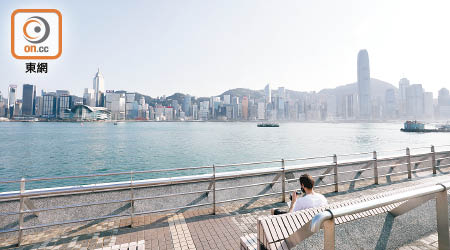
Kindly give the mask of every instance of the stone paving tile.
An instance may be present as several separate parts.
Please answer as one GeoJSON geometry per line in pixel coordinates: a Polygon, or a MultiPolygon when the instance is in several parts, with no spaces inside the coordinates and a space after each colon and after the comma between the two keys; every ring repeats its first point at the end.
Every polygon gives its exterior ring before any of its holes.
{"type": "MultiPolygon", "coordinates": [[[[217,208],[216,214],[212,216],[212,210],[209,208],[190,210],[181,213],[163,214],[155,214],[133,217],[133,227],[131,227],[131,218],[125,218],[82,225],[75,225],[64,227],[57,227],[41,232],[25,235],[24,246],[19,249],[145,249],[167,250],[180,249],[238,249],[240,237],[247,234],[256,232],[256,223],[259,216],[269,214],[271,208],[282,208],[286,205],[280,202],[280,197],[262,198],[255,201],[235,202],[217,208]]],[[[410,185],[412,181],[404,181],[404,177],[393,177],[388,180],[385,178],[380,180],[380,185],[372,185],[372,181],[360,182],[339,186],[341,192],[334,194],[334,187],[319,188],[318,192],[327,194],[329,202],[336,202],[365,195],[370,195],[386,191],[392,191],[392,185],[388,184],[393,181],[395,185],[404,187],[410,185]]],[[[401,248],[402,249],[437,249],[437,235],[433,234],[401,248]]],[[[0,238],[0,249],[6,249],[15,243],[16,237],[4,239],[0,238]]],[[[414,184],[427,183],[424,179],[414,180],[414,184]]]]}
{"type": "Polygon", "coordinates": [[[432,234],[431,234],[416,241],[404,246],[398,249],[403,250],[420,249],[433,250],[437,250],[438,248],[438,239],[437,232],[432,234]]]}

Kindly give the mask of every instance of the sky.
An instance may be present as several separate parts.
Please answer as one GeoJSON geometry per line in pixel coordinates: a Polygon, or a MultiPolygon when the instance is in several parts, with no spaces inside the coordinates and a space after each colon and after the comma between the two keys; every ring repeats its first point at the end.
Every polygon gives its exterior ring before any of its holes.
{"type": "Polygon", "coordinates": [[[357,54],[360,49],[368,49],[372,77],[397,85],[400,78],[406,77],[413,83],[420,83],[428,91],[432,91],[437,97],[437,91],[443,87],[450,87],[448,76],[450,52],[449,14],[450,1],[351,0],[297,0],[287,1],[265,0],[198,0],[102,1],[98,0],[56,1],[39,0],[27,1],[3,0],[0,7],[0,90],[5,97],[9,83],[19,85],[19,97],[24,83],[35,84],[38,90],[54,91],[58,89],[66,89],[77,95],[82,95],[84,88],[92,88],[93,79],[98,67],[104,76],[106,90],[124,90],[146,94],[153,97],[181,92],[197,96],[213,96],[233,88],[263,89],[268,82],[274,89],[281,86],[297,91],[318,91],[324,88],[331,88],[356,81],[356,66],[357,54]],[[34,62],[48,62],[49,73],[45,74],[25,74],[25,63],[31,61],[14,59],[10,51],[10,20],[12,11],[19,9],[48,8],[58,9],[62,14],[63,51],[60,59],[34,62]]]}

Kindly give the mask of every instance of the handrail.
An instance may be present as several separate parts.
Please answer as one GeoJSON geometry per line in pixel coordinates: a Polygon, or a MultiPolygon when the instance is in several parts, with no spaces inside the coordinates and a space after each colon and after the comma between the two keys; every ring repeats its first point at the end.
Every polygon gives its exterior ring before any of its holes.
{"type": "MultiPolygon", "coordinates": [[[[16,181],[0,181],[0,183],[20,182],[21,187],[20,191],[0,193],[0,201],[16,199],[20,201],[20,209],[12,214],[19,214],[19,228],[14,231],[19,231],[19,245],[23,230],[30,229],[24,226],[23,219],[24,214],[54,210],[97,205],[111,203],[129,202],[131,207],[130,215],[120,215],[132,217],[141,214],[154,213],[173,210],[176,208],[166,208],[157,210],[134,212],[134,201],[156,199],[198,193],[212,194],[212,202],[194,205],[179,206],[175,209],[212,205],[214,215],[216,205],[241,200],[281,194],[282,202],[286,194],[291,191],[285,184],[297,178],[286,178],[286,174],[292,172],[301,172],[325,169],[323,173],[314,174],[314,177],[326,178],[330,177],[331,183],[325,182],[315,187],[335,186],[334,190],[338,192],[338,186],[345,183],[363,180],[374,179],[375,184],[378,184],[378,178],[392,175],[407,174],[410,179],[412,173],[433,169],[433,175],[437,169],[445,167],[450,164],[444,165],[438,165],[437,160],[450,158],[446,157],[450,151],[435,152],[431,145],[431,153],[411,155],[408,147],[406,151],[406,155],[398,156],[397,160],[402,162],[385,166],[381,163],[387,158],[377,157],[377,152],[373,150],[371,159],[351,159],[338,162],[338,155],[289,159],[283,159],[279,160],[218,165],[184,168],[124,172],[114,173],[94,174],[90,175],[24,179],[16,181]],[[30,198],[77,194],[91,192],[110,191],[114,190],[130,190],[130,197],[118,200],[95,202],[43,208],[36,209],[31,207],[25,208],[30,198]],[[25,189],[25,183],[33,181],[41,181],[74,178],[105,176],[112,175],[130,175],[129,181],[69,186],[41,189],[25,189]],[[141,188],[155,187],[174,184],[200,183],[203,182],[212,182],[207,189],[179,193],[163,194],[155,196],[135,197],[134,189],[141,188]],[[243,197],[234,197],[230,199],[216,200],[216,192],[226,190],[247,188],[262,185],[275,185],[281,185],[281,193],[274,189],[273,192],[243,197]],[[213,173],[205,173],[193,175],[140,180],[134,180],[133,175],[157,172],[191,170],[195,169],[211,169],[213,173]],[[276,174],[276,178],[270,181],[264,181],[256,183],[248,183],[231,186],[216,187],[215,182],[219,180],[233,179],[238,177],[266,175],[268,174],[276,174]],[[271,166],[266,168],[239,170],[216,173],[216,168],[265,164],[281,162],[281,166],[271,166]],[[368,171],[374,169],[373,176],[339,180],[338,175],[368,171]],[[385,175],[378,174],[378,169],[399,165],[408,165],[408,170],[399,172],[389,173],[385,175]],[[303,163],[286,166],[285,162],[330,158],[334,158],[332,162],[325,162],[303,163]],[[362,168],[349,171],[338,168],[362,163],[367,165],[362,168]],[[423,162],[431,162],[431,167],[412,169],[410,165],[423,162]],[[431,156],[431,159],[411,161],[411,157],[418,156],[431,156]],[[446,153],[445,157],[436,159],[436,153],[446,153]]],[[[340,156],[360,155],[369,153],[355,153],[340,156]]],[[[35,225],[33,228],[45,227],[50,225],[35,225]]],[[[72,222],[60,222],[52,225],[67,224],[72,222]]],[[[0,216],[11,215],[8,213],[0,213],[0,216]]],[[[84,222],[91,219],[83,219],[84,222]]]]}
{"type": "MultiPolygon", "coordinates": [[[[140,174],[150,173],[165,172],[169,172],[189,170],[202,169],[212,169],[212,166],[199,166],[197,167],[176,168],[170,169],[161,169],[149,170],[137,171],[117,172],[98,174],[81,175],[54,177],[45,177],[26,179],[26,182],[45,181],[51,180],[70,179],[84,178],[99,177],[119,175],[140,174]]],[[[283,160],[270,160],[272,161],[248,162],[244,163],[222,164],[216,164],[215,167],[217,168],[221,168],[237,166],[244,166],[264,164],[275,163],[279,163],[283,160]]],[[[284,162],[298,161],[302,161],[318,159],[332,158],[334,155],[327,155],[323,156],[319,156],[299,158],[285,159],[284,162]]],[[[373,151],[369,152],[363,152],[344,154],[336,154],[336,156],[341,157],[363,155],[372,154],[373,151]]],[[[0,181],[0,184],[15,183],[20,183],[22,180],[5,180],[0,181]]],[[[395,152],[400,152],[406,149],[397,149],[395,150],[387,150],[377,151],[378,153],[395,152]]],[[[423,146],[419,147],[409,148],[411,149],[422,149],[429,148],[429,146],[423,146]]],[[[437,145],[436,147],[446,147],[450,146],[450,145],[437,145]]],[[[382,161],[382,158],[378,159],[382,161]]]]}
{"type": "Polygon", "coordinates": [[[448,249],[450,245],[448,219],[448,204],[447,191],[450,187],[450,182],[445,182],[400,193],[360,203],[332,209],[328,209],[314,216],[312,220],[309,228],[312,233],[318,233],[323,226],[324,230],[324,249],[334,249],[335,241],[334,229],[335,223],[332,219],[344,216],[351,215],[367,211],[373,209],[401,202],[412,200],[411,204],[407,204],[395,211],[393,209],[390,213],[396,216],[408,211],[430,199],[429,195],[436,195],[436,212],[438,232],[438,241],[439,249],[448,249]]]}

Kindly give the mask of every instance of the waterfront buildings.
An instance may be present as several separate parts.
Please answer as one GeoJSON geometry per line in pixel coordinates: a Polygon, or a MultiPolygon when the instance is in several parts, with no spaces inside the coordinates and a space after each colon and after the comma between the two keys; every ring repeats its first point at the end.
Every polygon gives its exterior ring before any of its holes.
{"type": "Polygon", "coordinates": [[[7,98],[3,98],[0,93],[0,116],[19,120],[27,116],[33,116],[42,120],[102,120],[106,119],[121,120],[143,120],[166,121],[214,120],[229,121],[283,120],[298,121],[348,121],[371,120],[412,119],[432,119],[436,117],[443,119],[450,119],[450,98],[448,89],[441,89],[437,100],[435,100],[432,93],[424,90],[421,84],[411,84],[407,78],[400,79],[398,89],[393,85],[370,77],[369,59],[367,50],[362,50],[358,53],[357,64],[357,82],[332,89],[328,89],[317,92],[304,92],[288,90],[282,86],[277,86],[277,91],[272,91],[271,84],[265,85],[263,89],[258,90],[240,89],[232,89],[218,96],[204,97],[195,97],[188,94],[177,93],[171,96],[163,96],[154,98],[134,92],[111,90],[105,91],[103,75],[99,70],[95,74],[93,88],[84,88],[83,97],[72,95],[66,90],[57,90],[53,92],[42,92],[40,96],[36,96],[36,85],[23,84],[22,100],[16,99],[17,85],[9,85],[7,98]],[[98,111],[101,117],[97,116],[98,111]]]}
{"type": "Polygon", "coordinates": [[[114,120],[125,120],[125,115],[126,111],[125,107],[126,103],[125,94],[120,92],[114,92],[114,90],[107,90],[105,96],[105,108],[111,112],[111,119],[114,120]]]}
{"type": "Polygon", "coordinates": [[[358,91],[359,113],[359,117],[362,119],[371,119],[371,108],[370,77],[369,58],[367,50],[360,50],[358,54],[357,61],[357,79],[358,91]]]}

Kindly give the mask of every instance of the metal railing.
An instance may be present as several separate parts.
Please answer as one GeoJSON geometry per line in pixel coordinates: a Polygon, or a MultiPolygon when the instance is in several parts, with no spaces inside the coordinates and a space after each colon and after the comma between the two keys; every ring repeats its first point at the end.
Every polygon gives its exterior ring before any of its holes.
{"type": "MultiPolygon", "coordinates": [[[[325,169],[324,173],[312,176],[321,180],[328,177],[333,179],[332,183],[327,183],[315,186],[316,188],[334,186],[334,192],[339,192],[339,185],[351,182],[374,179],[374,184],[378,184],[379,178],[384,177],[407,174],[410,180],[413,173],[431,170],[436,175],[436,170],[450,166],[450,164],[444,165],[436,163],[445,160],[450,161],[450,157],[436,158],[436,153],[446,153],[450,155],[450,151],[435,152],[435,147],[431,146],[429,153],[413,155],[414,156],[425,156],[431,159],[416,161],[411,161],[410,150],[424,149],[425,147],[403,149],[407,154],[393,157],[378,158],[377,151],[348,154],[286,159],[267,161],[217,165],[169,169],[97,174],[76,176],[51,177],[1,181],[0,184],[15,183],[20,183],[20,191],[0,193],[0,201],[19,200],[19,210],[12,212],[1,212],[0,216],[18,216],[18,227],[0,230],[0,233],[18,232],[18,246],[22,243],[24,230],[41,228],[120,217],[128,217],[132,220],[130,226],[134,227],[134,217],[140,215],[173,211],[206,206],[212,207],[212,214],[216,214],[216,206],[220,204],[262,197],[280,195],[283,203],[287,193],[298,189],[287,190],[286,183],[299,179],[295,178],[287,179],[286,174],[292,172],[300,172],[325,169]],[[115,214],[81,219],[29,226],[24,225],[24,215],[32,213],[37,216],[40,212],[118,203],[130,203],[129,214],[115,214]],[[78,194],[92,192],[111,191],[130,190],[129,198],[52,207],[46,208],[36,208],[31,201],[32,198],[78,194]],[[212,201],[199,204],[191,204],[183,206],[135,212],[135,201],[150,200],[188,195],[193,194],[212,194],[212,201]],[[129,181],[114,183],[93,184],[81,186],[62,187],[49,189],[26,190],[26,183],[31,182],[100,177],[114,176],[129,175],[129,181]],[[197,183],[207,182],[211,183],[207,189],[186,192],[149,196],[136,196],[135,190],[139,188],[157,187],[175,184],[197,183]],[[251,196],[221,200],[217,200],[217,193],[233,189],[241,189],[259,186],[281,184],[280,190],[251,196]],[[269,181],[216,188],[217,181],[239,178],[248,176],[252,177],[276,173],[276,179],[269,181]],[[136,176],[142,174],[181,171],[192,171],[195,170],[210,170],[211,174],[205,173],[198,175],[141,180],[137,180],[136,176]],[[279,167],[245,170],[230,172],[217,172],[218,169],[264,165],[280,164],[279,167]],[[355,178],[348,180],[339,180],[340,175],[351,173],[360,173],[373,169],[373,175],[368,177],[355,178]],[[346,171],[340,171],[338,167],[358,163],[366,164],[368,166],[361,169],[346,171]],[[390,172],[383,175],[379,175],[379,170],[385,168],[393,169],[407,165],[407,171],[390,172]],[[338,157],[360,156],[366,155],[372,158],[363,160],[357,159],[338,162],[338,157]],[[432,161],[430,168],[420,168],[412,169],[412,164],[419,164],[432,161]],[[383,165],[379,161],[391,160],[406,160],[399,163],[383,165]],[[330,160],[322,163],[316,162],[306,164],[305,162],[323,160],[330,160]],[[295,162],[301,162],[301,165],[286,165],[295,162]]],[[[379,151],[385,153],[400,152],[398,149],[389,151],[379,151]]],[[[440,145],[439,147],[450,147],[450,145],[440,145]]]]}
{"type": "Polygon", "coordinates": [[[400,202],[406,201],[389,212],[395,217],[405,213],[434,198],[436,199],[436,214],[438,238],[438,245],[439,249],[450,249],[448,214],[448,200],[447,191],[450,187],[450,182],[439,184],[421,188],[377,199],[356,204],[333,209],[329,209],[314,216],[311,222],[310,228],[311,232],[316,233],[323,227],[324,233],[324,250],[331,250],[335,249],[335,225],[334,218],[350,215],[393,204],[400,202]]]}

